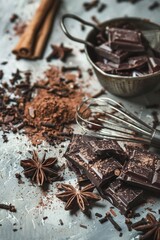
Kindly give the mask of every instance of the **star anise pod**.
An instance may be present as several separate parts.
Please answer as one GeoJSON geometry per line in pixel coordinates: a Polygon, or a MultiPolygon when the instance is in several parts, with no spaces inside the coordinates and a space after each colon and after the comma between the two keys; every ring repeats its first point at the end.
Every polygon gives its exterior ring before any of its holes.
{"type": "Polygon", "coordinates": [[[148,213],[146,216],[146,218],[144,218],[138,222],[134,223],[132,226],[133,229],[137,231],[141,231],[142,233],[142,235],[140,235],[139,240],[160,240],[160,221],[158,221],[152,213],[148,213]]]}
{"type": "Polygon", "coordinates": [[[46,160],[46,154],[44,154],[44,155],[41,162],[36,151],[33,151],[33,154],[32,159],[21,160],[20,164],[24,169],[24,174],[27,178],[31,178],[32,181],[37,183],[40,187],[41,186],[46,182],[52,182],[50,181],[56,180],[60,177],[58,173],[59,172],[55,170],[55,166],[54,166],[57,161],[57,159],[55,158],[47,158],[46,160]]]}
{"type": "Polygon", "coordinates": [[[101,199],[98,195],[93,193],[94,187],[95,189],[94,185],[90,184],[86,186],[82,189],[78,189],[69,184],[61,184],[61,189],[65,191],[64,192],[56,194],[57,197],[63,201],[66,202],[65,209],[66,210],[70,210],[75,208],[76,207],[80,208],[82,212],[85,212],[89,206],[90,205],[90,201],[97,201],[101,199]]]}

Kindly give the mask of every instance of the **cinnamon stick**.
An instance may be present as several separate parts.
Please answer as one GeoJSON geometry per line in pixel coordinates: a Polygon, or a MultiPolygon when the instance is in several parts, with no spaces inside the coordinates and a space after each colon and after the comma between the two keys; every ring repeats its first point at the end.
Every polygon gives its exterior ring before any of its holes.
{"type": "Polygon", "coordinates": [[[12,52],[17,55],[17,58],[21,58],[34,59],[40,58],[42,54],[46,44],[46,42],[50,32],[54,16],[55,16],[60,2],[60,0],[42,0],[31,22],[24,33],[16,46],[13,50],[12,52]]]}

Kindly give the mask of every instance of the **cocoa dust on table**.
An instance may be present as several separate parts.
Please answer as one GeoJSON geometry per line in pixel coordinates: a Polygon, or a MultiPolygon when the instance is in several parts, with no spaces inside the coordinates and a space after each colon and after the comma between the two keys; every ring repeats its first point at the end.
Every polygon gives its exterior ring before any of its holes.
{"type": "Polygon", "coordinates": [[[26,103],[24,113],[25,125],[26,123],[25,131],[31,140],[33,144],[40,144],[43,140],[47,140],[51,144],[55,144],[56,141],[60,142],[66,139],[71,137],[73,131],[69,124],[76,122],[75,121],[76,106],[80,104],[83,94],[76,82],[76,75],[67,72],[63,74],[57,67],[52,67],[45,72],[46,80],[43,80],[36,83],[35,86],[38,90],[36,95],[31,101],[26,103]]]}

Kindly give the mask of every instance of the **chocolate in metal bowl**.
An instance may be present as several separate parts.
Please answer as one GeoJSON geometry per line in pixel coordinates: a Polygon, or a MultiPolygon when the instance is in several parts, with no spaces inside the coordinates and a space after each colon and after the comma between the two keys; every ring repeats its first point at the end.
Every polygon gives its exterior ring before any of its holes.
{"type": "Polygon", "coordinates": [[[146,30],[160,30],[160,25],[157,24],[145,19],[135,18],[121,18],[113,19],[106,21],[102,23],[98,27],[91,23],[87,22],[75,15],[71,14],[63,14],[61,22],[61,26],[63,31],[67,36],[69,38],[74,41],[82,43],[85,45],[85,52],[88,60],[91,64],[96,74],[99,81],[103,87],[111,93],[118,96],[125,97],[130,97],[139,95],[151,91],[160,81],[160,71],[153,73],[135,77],[131,76],[123,76],[110,74],[106,73],[99,68],[95,63],[97,61],[95,51],[92,51],[96,44],[96,36],[100,29],[104,29],[107,27],[116,27],[124,23],[129,23],[134,24],[135,27],[141,31],[146,30]],[[74,19],[84,24],[93,28],[87,36],[85,40],[80,39],[73,36],[69,33],[65,24],[65,19],[67,18],[74,19]]]}

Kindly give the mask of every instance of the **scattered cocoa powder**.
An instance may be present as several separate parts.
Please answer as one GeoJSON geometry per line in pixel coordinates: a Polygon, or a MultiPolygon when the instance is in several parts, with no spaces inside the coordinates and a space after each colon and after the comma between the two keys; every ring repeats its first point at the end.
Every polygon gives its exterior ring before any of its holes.
{"type": "Polygon", "coordinates": [[[64,140],[72,135],[72,130],[69,125],[70,124],[75,122],[75,115],[77,106],[81,101],[83,94],[76,82],[76,75],[69,73],[62,73],[57,67],[53,66],[45,72],[46,80],[42,80],[36,83],[36,87],[38,86],[37,94],[31,101],[26,103],[24,114],[26,125],[25,129],[33,144],[40,144],[43,140],[47,140],[51,145],[58,141],[59,142],[64,140]]]}

